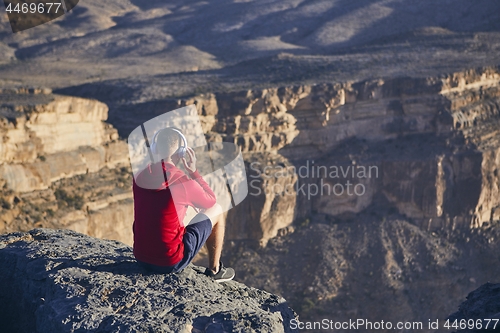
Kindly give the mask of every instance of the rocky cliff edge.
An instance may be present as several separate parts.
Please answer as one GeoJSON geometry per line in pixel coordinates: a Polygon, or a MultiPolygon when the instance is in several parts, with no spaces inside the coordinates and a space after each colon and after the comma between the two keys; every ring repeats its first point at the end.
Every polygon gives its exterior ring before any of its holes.
{"type": "Polygon", "coordinates": [[[481,331],[487,331],[496,332],[500,331],[500,283],[494,284],[490,283],[486,283],[479,288],[469,293],[466,300],[459,306],[459,310],[450,316],[449,315],[450,324],[454,327],[465,327],[465,329],[459,330],[456,332],[463,333],[469,333],[481,331]]]}
{"type": "Polygon", "coordinates": [[[25,233],[13,233],[0,236],[0,322],[8,332],[215,332],[290,332],[289,323],[296,315],[283,298],[244,285],[235,281],[218,284],[203,275],[203,268],[191,265],[179,274],[166,275],[149,273],[139,266],[133,256],[131,248],[117,241],[102,240],[67,230],[36,229],[25,233]]]}

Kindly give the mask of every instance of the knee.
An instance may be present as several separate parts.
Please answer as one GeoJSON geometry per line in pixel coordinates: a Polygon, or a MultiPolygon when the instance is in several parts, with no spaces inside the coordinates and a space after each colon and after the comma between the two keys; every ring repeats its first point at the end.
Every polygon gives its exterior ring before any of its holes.
{"type": "Polygon", "coordinates": [[[220,204],[216,203],[215,202],[214,206],[213,206],[209,209],[212,210],[213,214],[213,216],[217,216],[222,215],[223,212],[222,207],[220,204]]]}
{"type": "Polygon", "coordinates": [[[204,212],[204,214],[208,216],[213,222],[215,224],[220,222],[223,223],[223,211],[221,205],[216,203],[217,204],[215,204],[204,212]]]}

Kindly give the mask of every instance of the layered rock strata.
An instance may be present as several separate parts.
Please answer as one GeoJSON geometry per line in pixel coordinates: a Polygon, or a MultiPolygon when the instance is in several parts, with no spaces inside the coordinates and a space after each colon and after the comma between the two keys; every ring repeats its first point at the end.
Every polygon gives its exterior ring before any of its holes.
{"type": "MultiPolygon", "coordinates": [[[[364,81],[275,88],[236,92],[220,92],[179,99],[160,99],[119,104],[120,94],[107,87],[111,109],[109,121],[123,132],[162,113],[194,103],[209,141],[229,141],[241,147],[246,161],[249,180],[249,196],[244,202],[229,212],[229,218],[237,222],[228,225],[228,240],[250,240],[264,244],[271,238],[290,229],[292,222],[318,215],[342,219],[349,215],[372,209],[396,210],[424,229],[469,229],[492,223],[500,218],[500,203],[498,171],[500,163],[499,137],[500,75],[497,68],[486,68],[429,78],[395,78],[364,81]]],[[[25,116],[5,117],[4,123],[11,127],[7,144],[2,146],[4,183],[16,191],[47,188],[49,183],[60,178],[87,172],[91,173],[126,161],[127,155],[123,142],[114,139],[116,135],[113,129],[102,124],[105,114],[103,104],[69,97],[58,97],[51,102],[52,94],[23,94],[42,101],[35,106],[22,106],[29,111],[14,113],[13,102],[3,102],[11,114],[25,116]],[[47,136],[47,124],[58,112],[70,123],[97,121],[88,138],[79,145],[70,143],[78,134],[65,134],[69,143],[57,144],[47,136]],[[34,152],[37,145],[48,151],[43,162],[34,152]],[[28,141],[27,130],[36,134],[28,141]],[[68,107],[73,102],[80,106],[68,107]]],[[[124,213],[117,214],[119,225],[132,225],[131,204],[119,200],[124,213]]],[[[90,230],[83,221],[80,231],[90,230]]],[[[85,94],[89,94],[89,86],[84,86],[85,94]]],[[[10,100],[22,94],[10,94],[10,100]]],[[[130,244],[131,236],[126,239],[122,239],[130,244]]],[[[88,207],[100,207],[91,203],[88,207]]],[[[120,90],[129,91],[120,85],[120,90]]]]}
{"type": "Polygon", "coordinates": [[[118,133],[111,125],[104,122],[107,118],[109,108],[104,104],[94,100],[52,94],[49,89],[30,89],[18,88],[0,90],[0,130],[3,139],[0,145],[0,185],[3,189],[1,194],[0,231],[30,230],[34,227],[46,226],[68,228],[94,235],[121,240],[130,243],[132,237],[130,228],[132,212],[127,150],[126,144],[118,138],[118,133]]]}
{"type": "MultiPolygon", "coordinates": [[[[227,233],[230,239],[256,239],[262,244],[277,234],[280,229],[289,227],[292,221],[318,215],[340,218],[375,207],[397,211],[421,227],[429,230],[479,227],[500,219],[500,203],[498,171],[500,164],[500,114],[500,76],[498,68],[484,68],[428,78],[384,78],[359,82],[349,82],[206,94],[182,99],[160,99],[121,105],[111,101],[110,121],[122,132],[131,125],[184,105],[195,104],[208,137],[215,141],[229,141],[240,146],[245,155],[249,180],[249,198],[229,214],[239,222],[227,233]]],[[[84,86],[82,91],[89,95],[89,86],[84,86]]]]}

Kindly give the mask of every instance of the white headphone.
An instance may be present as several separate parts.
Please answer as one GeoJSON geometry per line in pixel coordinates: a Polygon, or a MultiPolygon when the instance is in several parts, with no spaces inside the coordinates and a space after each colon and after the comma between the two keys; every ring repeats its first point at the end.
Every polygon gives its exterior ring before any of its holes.
{"type": "Polygon", "coordinates": [[[178,133],[183,142],[183,146],[180,146],[174,154],[178,154],[180,158],[182,158],[186,155],[187,149],[187,141],[185,137],[180,130],[179,130],[175,128],[170,127],[162,129],[161,129],[155,132],[154,136],[153,137],[152,143],[150,147],[153,154],[158,154],[157,141],[157,137],[160,132],[164,130],[169,129],[174,131],[178,133]]]}

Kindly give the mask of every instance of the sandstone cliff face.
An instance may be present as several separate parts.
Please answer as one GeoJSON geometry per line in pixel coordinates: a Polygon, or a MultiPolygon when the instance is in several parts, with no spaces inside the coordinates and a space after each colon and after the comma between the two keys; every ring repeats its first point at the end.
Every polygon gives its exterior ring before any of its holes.
{"type": "MultiPolygon", "coordinates": [[[[228,214],[239,223],[230,229],[229,239],[255,239],[264,244],[293,221],[317,214],[340,218],[350,213],[358,213],[374,205],[392,207],[421,227],[431,230],[478,227],[498,219],[500,208],[498,169],[500,165],[499,133],[500,115],[500,75],[497,68],[487,68],[428,78],[397,78],[307,86],[298,86],[236,92],[206,94],[190,98],[147,103],[148,111],[139,118],[184,105],[195,104],[212,139],[232,142],[240,146],[248,163],[247,172],[250,176],[250,196],[241,205],[228,214]],[[329,195],[308,192],[302,189],[333,188],[336,184],[344,185],[347,180],[353,185],[360,184],[358,195],[346,193],[329,195]],[[372,171],[371,175],[358,175],[360,168],[372,171]],[[309,169],[307,176],[301,176],[298,171],[301,167],[309,169]],[[314,173],[314,165],[328,168],[314,173]],[[338,176],[331,177],[331,167],[336,168],[338,176]]],[[[145,104],[134,107],[130,106],[124,116],[130,120],[145,104]]],[[[119,130],[127,128],[127,120],[116,121],[119,130]]]]}
{"type": "Polygon", "coordinates": [[[203,274],[204,269],[191,265],[179,274],[166,275],[149,273],[139,266],[133,256],[131,248],[119,242],[101,240],[66,230],[35,229],[27,233],[16,233],[0,236],[0,283],[5,287],[0,290],[0,317],[4,331],[14,332],[155,332],[291,332],[290,321],[296,317],[283,298],[244,285],[235,281],[218,284],[203,274]]]}
{"type": "Polygon", "coordinates": [[[126,161],[124,147],[116,144],[117,132],[109,124],[103,123],[107,118],[108,109],[106,105],[97,101],[72,97],[54,95],[48,92],[13,90],[1,92],[1,129],[4,140],[0,148],[1,178],[8,188],[20,192],[26,192],[48,188],[52,182],[75,175],[97,171],[106,166],[113,167],[118,163],[126,161]]]}
{"type": "MultiPolygon", "coordinates": [[[[125,135],[137,125],[159,114],[190,104],[196,104],[205,133],[211,141],[228,141],[239,145],[244,153],[249,177],[249,197],[229,213],[229,219],[238,222],[228,224],[228,240],[252,240],[263,245],[271,238],[290,229],[292,222],[318,215],[343,219],[347,214],[359,213],[373,206],[395,209],[418,225],[429,230],[479,227],[500,218],[500,203],[498,170],[500,161],[498,126],[499,122],[500,74],[495,67],[428,78],[399,78],[206,94],[182,99],[165,99],[121,105],[119,92],[108,91],[112,108],[109,120],[125,135]],[[329,190],[329,195],[311,192],[314,188],[329,190]],[[360,168],[371,171],[370,175],[358,175],[360,168]],[[313,174],[314,165],[328,169],[313,174]],[[306,177],[299,173],[301,168],[310,170],[306,177]],[[345,185],[348,181],[353,185],[349,194],[345,185]],[[338,171],[331,177],[331,167],[338,171]],[[355,185],[359,195],[352,194],[355,185]]],[[[16,191],[41,190],[58,179],[88,172],[94,173],[127,161],[124,143],[116,139],[115,131],[101,122],[106,118],[105,105],[76,98],[39,94],[27,94],[36,100],[16,107],[25,111],[6,118],[4,128],[9,127],[7,144],[2,146],[2,177],[7,186],[16,191]],[[62,135],[68,142],[62,143],[50,138],[48,128],[62,135]],[[91,133],[84,139],[79,138],[79,123],[91,133]],[[55,119],[63,120],[67,125],[49,126],[55,119]],[[36,157],[47,148],[45,163],[36,157]]],[[[99,213],[74,215],[74,229],[131,243],[132,206],[130,190],[111,186],[102,192],[115,191],[112,198],[108,195],[87,195],[84,206],[90,211],[105,209],[99,213]]],[[[13,111],[15,103],[9,101],[20,94],[10,94],[2,108],[13,111]]],[[[117,176],[128,182],[126,169],[117,176]]]]}
{"type": "Polygon", "coordinates": [[[127,148],[125,142],[118,140],[118,132],[110,125],[104,122],[107,118],[108,108],[105,104],[92,100],[52,94],[49,89],[5,89],[0,92],[0,130],[3,139],[0,145],[0,184],[2,188],[2,209],[0,213],[0,231],[28,230],[37,226],[63,227],[98,236],[131,242],[130,217],[133,213],[130,201],[131,197],[128,170],[119,168],[128,167],[127,148]]]}

